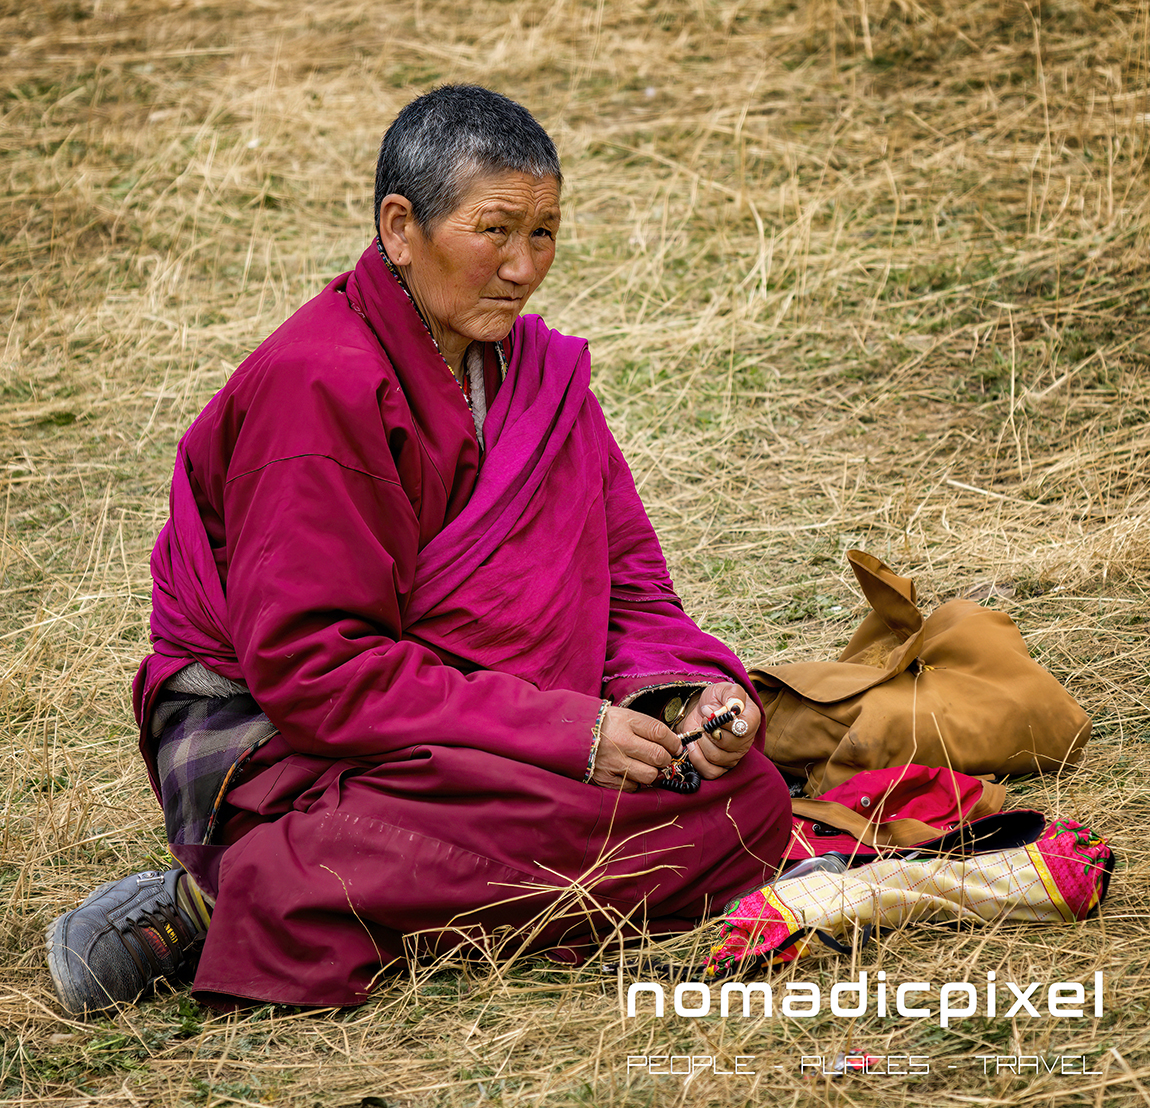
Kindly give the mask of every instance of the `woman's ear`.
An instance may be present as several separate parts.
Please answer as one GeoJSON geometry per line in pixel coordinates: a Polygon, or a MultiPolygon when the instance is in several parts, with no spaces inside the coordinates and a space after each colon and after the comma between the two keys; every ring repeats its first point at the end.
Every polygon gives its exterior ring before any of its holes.
{"type": "Polygon", "coordinates": [[[405,266],[411,262],[410,238],[416,222],[411,203],[402,195],[393,193],[385,197],[380,204],[379,219],[379,228],[380,240],[389,259],[397,266],[405,266]]]}

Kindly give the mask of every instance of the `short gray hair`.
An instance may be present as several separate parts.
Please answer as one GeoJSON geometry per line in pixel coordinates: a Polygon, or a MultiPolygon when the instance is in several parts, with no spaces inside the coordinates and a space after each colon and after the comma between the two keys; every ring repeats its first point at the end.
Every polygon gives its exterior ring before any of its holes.
{"type": "Polygon", "coordinates": [[[544,129],[525,108],[501,94],[476,85],[445,85],[421,96],[404,106],[382,139],[377,165],[375,191],[375,225],[378,234],[380,205],[386,196],[395,193],[403,196],[411,203],[414,217],[422,231],[430,233],[438,221],[458,207],[471,183],[481,177],[507,172],[521,172],[538,178],[553,177],[561,187],[562,177],[556,147],[544,129]]]}

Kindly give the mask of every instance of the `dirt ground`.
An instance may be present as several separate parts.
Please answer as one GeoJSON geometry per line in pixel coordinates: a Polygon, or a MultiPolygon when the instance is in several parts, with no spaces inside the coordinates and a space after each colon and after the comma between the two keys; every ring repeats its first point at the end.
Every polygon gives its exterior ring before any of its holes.
{"type": "MultiPolygon", "coordinates": [[[[0,0],[0,704],[3,822],[0,850],[0,1096],[15,1105],[659,1105],[1150,1105],[1147,689],[1150,544],[1150,5],[1144,0],[554,0],[394,1],[0,0]],[[558,260],[532,305],[555,328],[590,339],[597,392],[633,469],[688,611],[753,664],[835,657],[866,610],[843,554],[860,546],[916,580],[924,608],[965,593],[1012,616],[1033,653],[1090,712],[1095,729],[1080,773],[1010,784],[1010,803],[1087,821],[1109,837],[1121,860],[1101,916],[1071,927],[918,928],[889,934],[851,956],[805,960],[771,980],[831,983],[882,969],[892,981],[1084,981],[1104,972],[1102,1016],[931,1019],[626,1016],[624,976],[527,960],[482,967],[447,958],[387,980],[363,1009],[317,1015],[271,1007],[219,1018],[175,990],[92,1024],[62,1017],[44,965],[43,929],[100,882],[166,861],[159,814],[139,764],[127,685],[147,647],[148,552],[165,515],[176,439],[244,355],[368,244],[374,155],[389,120],[414,95],[446,80],[484,83],[525,103],[557,139],[566,174],[558,260]],[[827,1078],[800,1064],[852,1049],[929,1059],[927,1074],[827,1078]],[[627,1063],[651,1055],[714,1058],[690,1080],[627,1063]]],[[[669,956],[689,961],[715,937],[712,924],[672,945],[669,956]]]]}

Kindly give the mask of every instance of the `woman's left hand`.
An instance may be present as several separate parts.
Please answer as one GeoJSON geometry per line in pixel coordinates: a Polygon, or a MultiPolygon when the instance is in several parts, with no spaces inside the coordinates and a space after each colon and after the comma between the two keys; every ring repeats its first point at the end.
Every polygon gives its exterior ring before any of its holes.
{"type": "Polygon", "coordinates": [[[679,733],[687,733],[701,729],[704,722],[725,709],[726,702],[733,697],[744,703],[743,711],[735,718],[748,724],[745,733],[737,736],[732,729],[732,721],[709,735],[705,734],[689,745],[689,759],[703,779],[714,779],[724,774],[738,763],[750,748],[760,725],[761,715],[757,704],[741,687],[733,683],[718,683],[706,687],[678,728],[679,733]]]}

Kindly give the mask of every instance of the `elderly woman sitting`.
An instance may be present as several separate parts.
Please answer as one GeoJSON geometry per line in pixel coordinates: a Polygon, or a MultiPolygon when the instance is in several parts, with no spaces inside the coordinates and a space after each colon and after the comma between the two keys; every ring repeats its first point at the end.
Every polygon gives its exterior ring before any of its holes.
{"type": "Polygon", "coordinates": [[[561,171],[552,141],[524,108],[481,87],[449,86],[420,97],[402,110],[381,144],[375,196],[378,235],[351,272],[337,278],[254,350],[179,443],[168,520],[153,551],[152,646],[133,687],[143,753],[179,868],[110,882],[49,928],[48,961],[61,1002],[72,1013],[96,1012],[195,968],[194,995],[225,1006],[242,999],[301,1005],[350,1005],[365,1001],[381,967],[415,950],[440,951],[516,932],[511,950],[552,950],[571,958],[614,935],[688,929],[731,896],[772,877],[791,826],[787,789],[755,745],[761,716],[739,659],[684,614],[627,467],[590,389],[587,345],[520,314],[552,264],[560,222],[561,171]],[[746,706],[685,748],[682,740],[735,699],[746,706]],[[646,787],[693,772],[703,780],[695,792],[646,787]]]}

